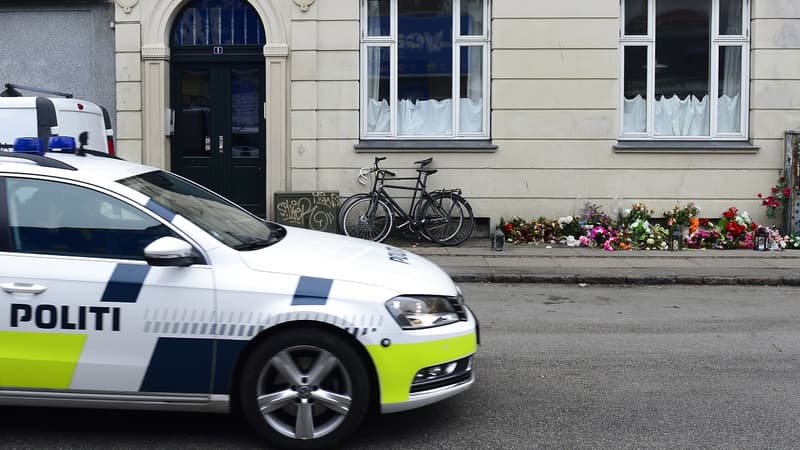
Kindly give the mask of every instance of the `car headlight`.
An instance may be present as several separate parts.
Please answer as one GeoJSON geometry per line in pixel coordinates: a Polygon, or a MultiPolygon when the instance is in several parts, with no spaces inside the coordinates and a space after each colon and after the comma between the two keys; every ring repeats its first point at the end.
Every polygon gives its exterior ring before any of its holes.
{"type": "Polygon", "coordinates": [[[385,304],[389,312],[403,329],[417,329],[433,327],[445,325],[461,320],[457,311],[449,298],[440,296],[400,296],[387,301],[385,304]]]}

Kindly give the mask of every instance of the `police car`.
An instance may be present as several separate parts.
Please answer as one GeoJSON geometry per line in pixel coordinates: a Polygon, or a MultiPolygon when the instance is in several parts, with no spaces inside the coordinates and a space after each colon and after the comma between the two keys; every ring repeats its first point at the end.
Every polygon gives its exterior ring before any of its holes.
{"type": "Polygon", "coordinates": [[[459,289],[440,268],[423,258],[396,247],[265,222],[209,190],[166,171],[111,158],[105,153],[74,151],[74,138],[53,137],[50,147],[61,152],[43,152],[39,139],[19,139],[13,152],[0,152],[0,404],[225,412],[239,411],[268,444],[280,447],[308,448],[333,446],[355,430],[370,411],[388,413],[424,406],[467,390],[473,384],[473,357],[477,344],[477,324],[459,289]]]}

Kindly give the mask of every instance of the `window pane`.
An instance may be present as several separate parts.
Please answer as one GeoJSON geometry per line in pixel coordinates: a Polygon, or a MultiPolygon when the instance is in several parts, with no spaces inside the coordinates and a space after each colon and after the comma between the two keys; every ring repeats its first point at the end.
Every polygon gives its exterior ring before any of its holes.
{"type": "Polygon", "coordinates": [[[743,35],[743,0],[720,0],[720,22],[719,35],[743,35]]]}
{"type": "Polygon", "coordinates": [[[172,34],[172,44],[178,46],[209,45],[257,45],[264,44],[265,40],[264,30],[258,15],[253,7],[243,0],[191,0],[184,8],[176,19],[172,34]]]}
{"type": "Polygon", "coordinates": [[[256,158],[260,157],[259,131],[260,119],[263,115],[259,100],[259,88],[260,72],[258,68],[232,67],[230,75],[231,109],[230,115],[231,119],[231,138],[232,144],[231,149],[233,158],[256,158]]]}
{"type": "Polygon", "coordinates": [[[210,153],[210,143],[209,114],[211,109],[210,96],[210,73],[209,69],[188,68],[180,70],[181,106],[177,112],[178,116],[179,129],[182,136],[182,146],[179,150],[183,156],[193,156],[208,157],[210,153]]]}
{"type": "Polygon", "coordinates": [[[646,133],[647,127],[647,46],[626,46],[624,50],[624,77],[623,134],[638,133],[646,133]]]}
{"type": "Polygon", "coordinates": [[[385,133],[390,131],[391,116],[390,105],[390,47],[368,47],[367,53],[367,132],[380,132],[385,133]]]}
{"type": "Polygon", "coordinates": [[[460,23],[461,31],[461,35],[478,36],[483,35],[484,31],[483,18],[483,8],[484,0],[461,0],[460,6],[461,10],[461,19],[460,23]]]}
{"type": "Polygon", "coordinates": [[[397,70],[398,102],[398,135],[412,135],[433,136],[452,135],[452,50],[452,0],[405,0],[398,3],[398,66],[397,70]]]}
{"type": "Polygon", "coordinates": [[[648,0],[625,0],[625,35],[648,35],[648,0]]]}
{"type": "Polygon", "coordinates": [[[655,83],[655,134],[666,136],[709,136],[709,84],[711,0],[672,0],[656,2],[656,48],[655,83]]]}
{"type": "Polygon", "coordinates": [[[718,122],[718,133],[741,133],[741,98],[742,88],[741,84],[742,74],[742,46],[727,46],[719,48],[719,59],[718,122]]]}
{"type": "Polygon", "coordinates": [[[368,36],[390,36],[390,0],[367,0],[367,32],[368,36]]]}
{"type": "Polygon", "coordinates": [[[174,235],[169,228],[135,208],[113,197],[82,187],[49,181],[10,178],[7,185],[7,196],[10,207],[9,223],[14,250],[19,252],[106,258],[144,259],[144,248],[159,237],[174,235]]]}
{"type": "Polygon", "coordinates": [[[483,132],[483,47],[479,46],[463,46],[460,52],[460,119],[459,123],[461,132],[483,132]]]}

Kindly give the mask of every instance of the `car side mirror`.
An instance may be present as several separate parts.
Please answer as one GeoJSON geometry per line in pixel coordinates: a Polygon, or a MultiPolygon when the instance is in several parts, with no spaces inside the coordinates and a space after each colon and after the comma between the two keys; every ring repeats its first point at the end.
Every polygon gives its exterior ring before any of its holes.
{"type": "Polygon", "coordinates": [[[144,250],[145,261],[152,266],[188,266],[198,262],[198,258],[194,254],[193,247],[185,241],[174,237],[167,236],[158,239],[146,246],[144,250]]]}

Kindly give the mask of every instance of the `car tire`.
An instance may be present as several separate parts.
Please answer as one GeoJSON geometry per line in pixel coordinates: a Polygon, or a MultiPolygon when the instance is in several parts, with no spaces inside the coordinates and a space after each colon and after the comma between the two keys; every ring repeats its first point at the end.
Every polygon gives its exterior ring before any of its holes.
{"type": "Polygon", "coordinates": [[[239,393],[243,414],[249,423],[269,444],[279,448],[323,448],[335,446],[359,427],[368,410],[371,388],[366,365],[350,341],[339,335],[322,329],[304,328],[290,330],[270,337],[256,348],[247,359],[242,374],[239,393]]]}

